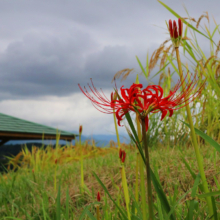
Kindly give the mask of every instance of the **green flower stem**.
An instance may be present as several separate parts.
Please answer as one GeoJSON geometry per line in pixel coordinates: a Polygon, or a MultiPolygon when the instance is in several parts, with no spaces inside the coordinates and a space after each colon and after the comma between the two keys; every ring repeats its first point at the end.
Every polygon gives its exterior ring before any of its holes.
{"type": "Polygon", "coordinates": [[[128,219],[131,220],[129,205],[130,203],[128,188],[127,183],[125,171],[124,167],[124,163],[122,163],[121,170],[122,180],[122,184],[123,186],[125,199],[127,211],[128,219]]]}
{"type": "Polygon", "coordinates": [[[116,118],[115,111],[114,107],[113,110],[113,115],[115,127],[116,134],[117,138],[118,145],[118,149],[119,151],[121,147],[120,146],[120,142],[118,130],[116,118]]]}
{"type": "Polygon", "coordinates": [[[149,152],[148,153],[147,138],[146,131],[145,118],[140,119],[142,120],[142,130],[143,144],[145,151],[146,164],[147,178],[147,183],[148,199],[149,216],[149,220],[153,220],[153,208],[152,193],[151,182],[150,169],[149,152]]]}
{"type": "Polygon", "coordinates": [[[100,212],[99,205],[97,205],[96,210],[97,220],[100,220],[100,212]]]}
{"type": "MultiPolygon", "coordinates": [[[[140,182],[141,196],[142,212],[143,216],[143,220],[147,220],[147,210],[146,195],[145,186],[144,169],[144,162],[140,154],[138,154],[139,165],[140,175],[140,182]]],[[[139,117],[139,115],[140,114],[136,113],[137,132],[139,141],[141,142],[142,139],[141,128],[139,117]]],[[[136,83],[139,84],[139,82],[138,75],[137,75],[135,84],[136,83]]]]}
{"type": "MultiPolygon", "coordinates": [[[[191,112],[189,106],[190,105],[186,105],[186,109],[189,123],[191,132],[191,136],[195,152],[199,169],[200,175],[201,175],[202,183],[204,190],[205,193],[209,193],[208,185],[205,174],[203,165],[203,161],[202,156],[200,153],[199,147],[197,141],[192,119],[191,112]]],[[[180,76],[183,91],[185,88],[184,78],[183,76],[181,62],[180,58],[179,49],[178,47],[175,48],[177,60],[180,76]]],[[[209,211],[210,216],[214,215],[213,214],[213,208],[212,204],[211,197],[206,197],[206,199],[209,211]]]]}
{"type": "MultiPolygon", "coordinates": [[[[143,220],[147,220],[147,211],[146,194],[145,187],[144,170],[144,162],[140,154],[138,154],[139,160],[140,177],[141,180],[140,184],[141,190],[141,200],[142,206],[143,220]]],[[[139,141],[141,141],[142,137],[141,132],[141,128],[139,118],[138,112],[137,114],[136,112],[137,129],[139,141]]]]}
{"type": "MultiPolygon", "coordinates": [[[[139,185],[138,183],[139,181],[138,175],[139,171],[138,173],[139,167],[139,158],[140,160],[139,156],[139,152],[137,152],[136,159],[136,174],[135,189],[135,199],[137,203],[139,200],[139,185]]],[[[137,209],[135,209],[135,213],[137,213],[137,209]]]]}
{"type": "Polygon", "coordinates": [[[81,193],[85,192],[84,191],[84,179],[83,164],[83,151],[81,141],[81,134],[79,134],[79,140],[81,155],[80,155],[81,169],[81,193]]]}

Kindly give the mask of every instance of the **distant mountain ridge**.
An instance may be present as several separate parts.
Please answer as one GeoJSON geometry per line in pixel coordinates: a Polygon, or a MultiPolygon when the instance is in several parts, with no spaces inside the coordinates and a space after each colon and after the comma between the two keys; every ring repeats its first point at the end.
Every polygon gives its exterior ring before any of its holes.
{"type": "MultiPolygon", "coordinates": [[[[30,141],[22,140],[15,141],[10,141],[8,142],[4,145],[0,147],[0,160],[2,159],[4,155],[7,156],[16,155],[21,151],[22,147],[22,146],[26,144],[29,150],[34,145],[38,147],[41,147],[42,145],[46,146],[49,145],[49,144],[54,146],[56,144],[56,140],[42,140],[44,141],[38,140],[28,140],[30,141]]],[[[83,142],[85,142],[87,140],[94,140],[95,142],[95,146],[100,147],[107,147],[109,146],[109,142],[112,140],[117,143],[117,139],[116,135],[98,135],[86,136],[82,135],[81,140],[83,142]]],[[[120,138],[120,142],[123,143],[123,142],[127,144],[130,143],[129,136],[124,135],[121,135],[120,138]]],[[[66,145],[66,141],[62,140],[60,140],[59,143],[61,145],[66,145]]],[[[73,140],[71,145],[75,145],[75,140],[73,140]]],[[[78,140],[79,138],[77,137],[76,139],[78,140]]]]}
{"type": "MultiPolygon", "coordinates": [[[[81,141],[84,142],[84,141],[93,139],[95,142],[97,147],[102,147],[108,145],[111,140],[112,140],[115,142],[117,142],[117,138],[116,135],[106,134],[107,135],[100,134],[102,135],[97,134],[97,135],[86,136],[84,135],[81,136],[81,141]]],[[[46,145],[50,144],[54,145],[56,142],[56,140],[42,140],[44,141],[38,140],[13,140],[15,141],[10,141],[5,144],[5,145],[9,145],[22,144],[20,145],[27,143],[41,143],[46,145]]],[[[120,135],[120,142],[123,143],[123,142],[127,144],[130,143],[130,140],[128,135],[120,135]]],[[[59,144],[64,145],[66,144],[66,142],[65,140],[61,140],[60,139],[59,144]]],[[[75,140],[73,140],[72,142],[73,146],[75,144],[75,140]]],[[[78,136],[76,139],[79,140],[78,136]]]]}

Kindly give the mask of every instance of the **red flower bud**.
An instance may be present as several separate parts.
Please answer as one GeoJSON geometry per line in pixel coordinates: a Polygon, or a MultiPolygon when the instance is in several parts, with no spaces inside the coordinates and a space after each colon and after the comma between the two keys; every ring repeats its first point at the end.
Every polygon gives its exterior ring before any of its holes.
{"type": "Polygon", "coordinates": [[[124,150],[123,152],[123,156],[122,154],[121,162],[124,163],[126,156],[126,154],[124,150]]]}
{"type": "Polygon", "coordinates": [[[111,107],[114,108],[114,104],[116,99],[117,99],[117,94],[113,92],[111,94],[111,107]]]}
{"type": "Polygon", "coordinates": [[[179,32],[179,36],[182,36],[182,28],[183,24],[181,19],[179,17],[178,22],[179,32]]]}
{"type": "Polygon", "coordinates": [[[97,196],[97,200],[99,203],[101,199],[100,194],[98,191],[97,196]]]}
{"type": "Polygon", "coordinates": [[[121,160],[122,156],[122,151],[120,147],[119,153],[119,157],[121,160]]]}
{"type": "Polygon", "coordinates": [[[57,164],[57,159],[55,159],[55,164],[57,164]]]}
{"type": "Polygon", "coordinates": [[[79,127],[79,134],[81,135],[82,134],[83,126],[81,124],[79,127]]]}
{"type": "Polygon", "coordinates": [[[111,101],[115,100],[113,99],[114,93],[112,91],[111,96],[111,101]]]}
{"type": "Polygon", "coordinates": [[[175,21],[173,21],[173,31],[175,40],[177,37],[178,39],[178,36],[177,25],[175,21]]]}
{"type": "Polygon", "coordinates": [[[173,31],[172,22],[170,18],[169,23],[169,30],[171,38],[173,38],[173,31]]]}

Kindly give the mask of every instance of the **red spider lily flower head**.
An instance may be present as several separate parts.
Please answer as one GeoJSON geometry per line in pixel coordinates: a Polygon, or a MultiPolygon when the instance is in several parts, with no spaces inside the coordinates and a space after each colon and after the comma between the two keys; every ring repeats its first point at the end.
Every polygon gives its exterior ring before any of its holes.
{"type": "Polygon", "coordinates": [[[182,39],[183,23],[181,19],[179,17],[178,22],[178,29],[177,26],[175,19],[172,24],[172,20],[169,20],[169,24],[168,28],[170,35],[172,41],[175,47],[179,47],[180,44],[182,40],[182,39]]]}
{"type": "Polygon", "coordinates": [[[162,121],[169,111],[169,117],[173,116],[173,111],[181,108],[185,106],[189,103],[193,101],[201,92],[205,85],[205,79],[202,84],[198,84],[198,79],[196,79],[196,73],[193,78],[189,77],[189,81],[187,83],[186,80],[188,75],[186,75],[183,83],[186,84],[183,90],[179,91],[182,85],[182,84],[179,80],[173,90],[172,89],[167,97],[163,97],[164,93],[162,88],[157,85],[150,85],[143,89],[142,90],[143,84],[133,84],[130,88],[124,89],[123,86],[120,88],[121,96],[119,96],[119,92],[116,90],[118,95],[118,99],[113,101],[108,99],[103,92],[99,93],[92,83],[92,87],[89,87],[95,97],[93,97],[84,87],[84,91],[79,84],[79,86],[84,95],[89,98],[96,109],[104,113],[110,114],[115,113],[119,126],[121,126],[121,122],[124,118],[125,114],[131,111],[135,112],[139,114],[141,120],[144,120],[146,127],[147,132],[149,120],[148,116],[150,112],[155,113],[161,111],[162,114],[161,119],[162,121]],[[194,90],[196,86],[196,92],[194,90]],[[115,112],[113,110],[114,107],[115,112]]]}
{"type": "Polygon", "coordinates": [[[120,159],[122,163],[124,163],[126,156],[126,152],[125,151],[120,149],[119,154],[119,159],[120,159]]]}
{"type": "Polygon", "coordinates": [[[79,127],[79,135],[83,134],[82,133],[83,127],[81,124],[79,127]]]}
{"type": "Polygon", "coordinates": [[[97,200],[99,203],[101,199],[100,195],[100,192],[98,191],[97,196],[97,200]]]}

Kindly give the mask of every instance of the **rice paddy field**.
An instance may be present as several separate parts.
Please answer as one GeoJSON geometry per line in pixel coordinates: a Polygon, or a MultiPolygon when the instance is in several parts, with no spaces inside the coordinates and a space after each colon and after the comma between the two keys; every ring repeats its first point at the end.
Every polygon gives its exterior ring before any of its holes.
{"type": "MultiPolygon", "coordinates": [[[[44,151],[33,149],[34,154],[28,153],[23,159],[27,164],[15,172],[10,171],[6,174],[1,174],[0,185],[0,219],[96,219],[97,192],[99,191],[101,199],[100,204],[100,209],[101,219],[120,219],[119,212],[111,200],[92,173],[95,172],[103,183],[111,196],[120,206],[125,208],[124,194],[122,188],[122,180],[120,170],[121,165],[119,159],[116,143],[111,143],[112,146],[107,148],[95,148],[82,143],[84,155],[89,155],[84,161],[84,183],[86,187],[83,193],[81,192],[80,181],[80,161],[76,158],[80,151],[80,146],[53,149],[48,146],[48,152],[44,151]],[[32,159],[34,163],[31,168],[27,166],[32,159]],[[38,163],[32,157],[38,157],[38,163]],[[59,157],[54,156],[58,153],[59,157]]],[[[159,179],[170,204],[175,205],[175,211],[179,217],[178,219],[183,219],[187,214],[189,205],[192,200],[190,189],[193,187],[194,179],[184,163],[184,159],[192,170],[192,172],[198,173],[198,168],[193,156],[194,152],[191,146],[185,147],[177,147],[161,146],[150,149],[151,161],[152,166],[159,179]]],[[[126,151],[125,169],[126,173],[129,193],[131,196],[130,206],[131,210],[137,208],[137,219],[141,219],[141,206],[140,202],[135,203],[136,159],[137,150],[134,146],[122,144],[122,146],[126,151]]],[[[202,146],[201,150],[204,160],[207,179],[209,184],[213,191],[220,191],[220,165],[220,161],[219,154],[210,150],[208,146],[202,146]]],[[[197,199],[196,219],[205,219],[207,210],[204,199],[197,199]]],[[[160,219],[160,202],[154,191],[155,219],[160,219]]],[[[215,197],[219,209],[219,197],[215,197]]],[[[140,175],[138,179],[140,185],[140,175]]]]}

